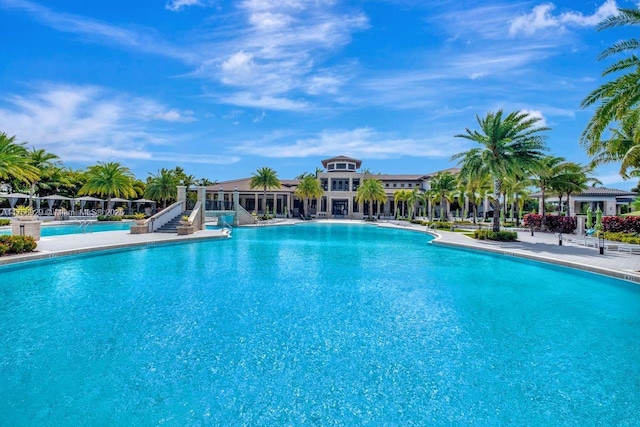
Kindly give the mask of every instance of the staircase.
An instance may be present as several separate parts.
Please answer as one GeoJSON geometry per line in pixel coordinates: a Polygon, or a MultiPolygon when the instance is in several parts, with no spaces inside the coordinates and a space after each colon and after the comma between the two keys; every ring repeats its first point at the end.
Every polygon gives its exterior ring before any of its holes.
{"type": "Polygon", "coordinates": [[[179,215],[174,218],[164,225],[156,230],[155,232],[160,233],[172,233],[177,234],[177,226],[179,226],[182,216],[189,216],[191,213],[191,211],[184,211],[179,215]]]}

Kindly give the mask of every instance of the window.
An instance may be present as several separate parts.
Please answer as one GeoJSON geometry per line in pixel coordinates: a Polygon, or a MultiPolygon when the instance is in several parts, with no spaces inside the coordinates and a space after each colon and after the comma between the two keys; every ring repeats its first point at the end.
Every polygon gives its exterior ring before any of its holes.
{"type": "Polygon", "coordinates": [[[394,182],[393,187],[397,187],[397,184],[395,183],[394,182]]]}
{"type": "Polygon", "coordinates": [[[387,183],[386,182],[385,187],[389,187],[389,184],[387,183]]]}
{"type": "Polygon", "coordinates": [[[403,182],[401,185],[401,187],[404,187],[405,186],[403,182]]]}
{"type": "Polygon", "coordinates": [[[335,166],[334,164],[329,164],[328,166],[328,170],[334,170],[335,166]]]}
{"type": "Polygon", "coordinates": [[[348,169],[350,170],[354,170],[355,172],[355,164],[349,163],[348,165],[348,169]]]}
{"type": "Polygon", "coordinates": [[[341,170],[346,170],[347,168],[346,169],[346,164],[344,163],[337,163],[336,165],[336,169],[341,170]]]}

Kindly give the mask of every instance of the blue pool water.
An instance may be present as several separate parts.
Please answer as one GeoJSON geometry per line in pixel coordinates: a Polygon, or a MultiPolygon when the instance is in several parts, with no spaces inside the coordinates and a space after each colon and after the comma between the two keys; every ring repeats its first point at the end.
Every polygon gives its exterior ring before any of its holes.
{"type": "MultiPolygon", "coordinates": [[[[44,237],[83,233],[110,231],[129,230],[131,226],[131,222],[93,222],[88,226],[83,226],[78,223],[75,222],[63,225],[41,225],[41,236],[44,237]]],[[[4,234],[9,235],[12,233],[10,228],[6,228],[4,229],[0,229],[0,235],[4,234]]]]}
{"type": "Polygon", "coordinates": [[[430,236],[372,226],[309,225],[235,230],[232,239],[143,249],[56,260],[0,269],[0,425],[9,425],[359,425],[638,425],[640,418],[640,286],[590,274],[502,257],[429,245],[430,236]]]}

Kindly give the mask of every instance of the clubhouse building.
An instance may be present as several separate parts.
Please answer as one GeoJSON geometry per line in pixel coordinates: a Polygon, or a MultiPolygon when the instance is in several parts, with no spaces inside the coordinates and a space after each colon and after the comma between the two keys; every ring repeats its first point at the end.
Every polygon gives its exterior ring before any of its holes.
{"type": "MultiPolygon", "coordinates": [[[[356,198],[356,190],[365,179],[372,178],[381,180],[387,196],[386,203],[373,203],[373,215],[382,218],[386,217],[391,218],[395,216],[394,192],[398,190],[412,190],[417,187],[422,191],[429,190],[431,180],[438,172],[423,174],[366,174],[359,171],[363,161],[349,157],[340,156],[322,160],[323,171],[316,175],[324,192],[320,199],[311,199],[310,212],[303,212],[316,218],[362,219],[369,214],[369,204],[357,203],[356,198]]],[[[241,179],[226,181],[207,187],[207,199],[217,201],[223,206],[232,203],[234,193],[238,192],[239,204],[249,213],[263,214],[267,206],[269,212],[280,216],[287,213],[296,217],[304,210],[302,200],[297,199],[294,194],[299,180],[280,180],[281,188],[267,191],[265,200],[263,189],[258,188],[250,189],[250,177],[241,179]]],[[[416,204],[415,208],[416,212],[429,206],[416,204]]],[[[440,172],[448,171],[455,174],[460,170],[456,168],[451,168],[440,172]]]]}

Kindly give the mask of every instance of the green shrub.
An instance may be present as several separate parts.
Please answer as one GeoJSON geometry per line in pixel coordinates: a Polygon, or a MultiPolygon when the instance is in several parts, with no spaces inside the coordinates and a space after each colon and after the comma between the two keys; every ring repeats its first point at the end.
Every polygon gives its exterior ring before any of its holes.
{"type": "Polygon", "coordinates": [[[0,226],[6,226],[10,225],[10,222],[12,222],[8,219],[0,219],[0,226]]]}
{"type": "Polygon", "coordinates": [[[97,217],[97,221],[122,221],[123,217],[121,216],[112,216],[100,215],[98,216],[97,217]]]}
{"type": "Polygon", "coordinates": [[[37,244],[34,238],[30,236],[18,236],[4,235],[0,237],[0,256],[7,254],[17,254],[27,252],[32,252],[36,248],[37,244]]]}
{"type": "Polygon", "coordinates": [[[507,241],[513,241],[517,240],[517,232],[503,231],[495,232],[491,230],[480,229],[478,230],[474,230],[473,236],[477,239],[482,240],[507,241]]]}
{"type": "Polygon", "coordinates": [[[636,233],[614,232],[604,232],[604,238],[608,240],[615,241],[632,244],[640,244],[640,236],[636,233]]]}

